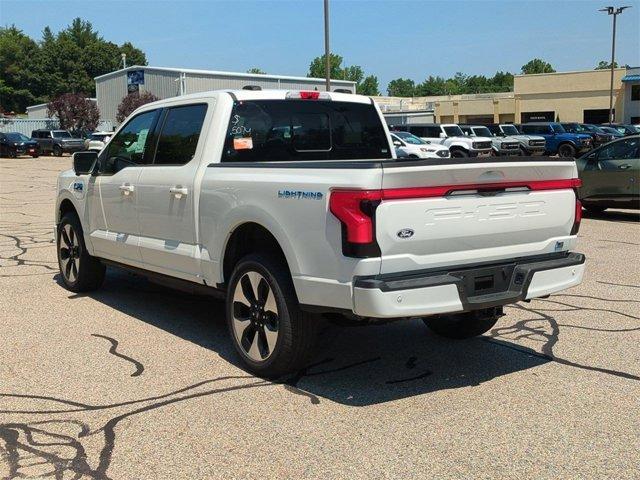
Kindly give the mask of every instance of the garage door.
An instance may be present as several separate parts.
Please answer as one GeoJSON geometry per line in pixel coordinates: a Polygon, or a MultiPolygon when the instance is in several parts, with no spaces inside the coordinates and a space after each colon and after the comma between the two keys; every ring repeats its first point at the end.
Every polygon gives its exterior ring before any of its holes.
{"type": "MultiPolygon", "coordinates": [[[[584,114],[583,119],[584,123],[593,124],[599,124],[608,123],[609,119],[609,109],[591,109],[589,110],[584,110],[584,114]]],[[[615,117],[615,108],[614,110],[614,119],[615,117]]]]}

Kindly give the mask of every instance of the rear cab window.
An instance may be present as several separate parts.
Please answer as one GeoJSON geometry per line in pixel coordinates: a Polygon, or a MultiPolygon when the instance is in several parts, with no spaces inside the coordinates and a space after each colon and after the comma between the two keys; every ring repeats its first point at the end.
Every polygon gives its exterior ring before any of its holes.
{"type": "Polygon", "coordinates": [[[338,101],[280,100],[235,101],[226,135],[222,162],[246,162],[381,159],[392,158],[385,129],[374,105],[338,101]]]}

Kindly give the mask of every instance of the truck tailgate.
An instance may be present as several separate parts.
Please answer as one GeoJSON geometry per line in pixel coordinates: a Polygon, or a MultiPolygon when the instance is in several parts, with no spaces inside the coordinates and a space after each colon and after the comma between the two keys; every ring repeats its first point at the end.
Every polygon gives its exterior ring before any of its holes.
{"type": "Polygon", "coordinates": [[[537,159],[489,162],[439,163],[433,164],[418,162],[408,165],[397,162],[383,164],[383,199],[376,210],[376,237],[382,254],[381,273],[392,273],[521,257],[566,250],[572,247],[575,239],[571,233],[576,213],[576,196],[574,190],[577,174],[575,162],[537,159]]]}

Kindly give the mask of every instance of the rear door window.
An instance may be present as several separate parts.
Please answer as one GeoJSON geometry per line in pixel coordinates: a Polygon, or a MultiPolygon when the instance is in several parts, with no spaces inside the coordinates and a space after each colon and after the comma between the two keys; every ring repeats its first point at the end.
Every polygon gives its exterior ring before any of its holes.
{"type": "Polygon", "coordinates": [[[182,165],[188,163],[194,156],[204,121],[207,110],[207,104],[197,104],[184,106],[174,107],[167,110],[159,137],[155,157],[154,164],[175,165],[182,165]]]}
{"type": "Polygon", "coordinates": [[[257,100],[235,102],[228,127],[222,159],[223,162],[301,161],[318,160],[380,159],[391,157],[386,134],[379,116],[373,105],[344,102],[299,100],[257,100]]]}

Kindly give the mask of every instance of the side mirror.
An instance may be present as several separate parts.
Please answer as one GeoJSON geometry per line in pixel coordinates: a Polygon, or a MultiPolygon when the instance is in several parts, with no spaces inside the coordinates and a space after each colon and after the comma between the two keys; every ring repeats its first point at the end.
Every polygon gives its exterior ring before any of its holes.
{"type": "Polygon", "coordinates": [[[395,147],[401,147],[402,145],[402,143],[400,141],[396,140],[394,140],[393,143],[395,147]]]}
{"type": "Polygon", "coordinates": [[[439,135],[439,138],[447,138],[447,135],[445,133],[441,132],[439,135]]]}
{"type": "Polygon", "coordinates": [[[73,167],[76,175],[88,174],[92,172],[95,164],[97,160],[98,156],[97,152],[93,151],[85,151],[81,152],[77,152],[73,154],[73,167]]]}

